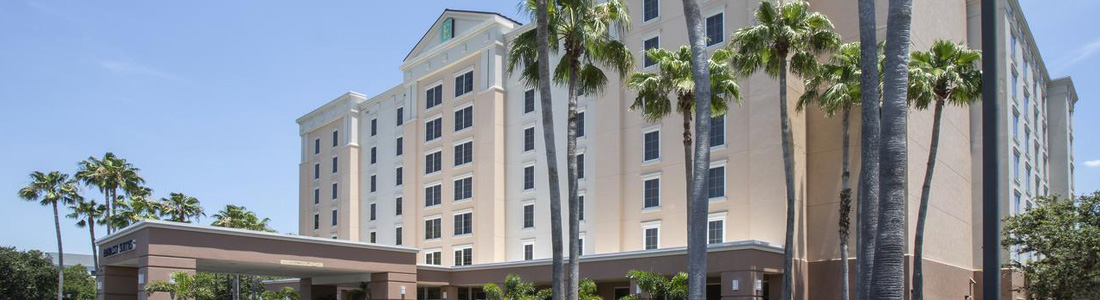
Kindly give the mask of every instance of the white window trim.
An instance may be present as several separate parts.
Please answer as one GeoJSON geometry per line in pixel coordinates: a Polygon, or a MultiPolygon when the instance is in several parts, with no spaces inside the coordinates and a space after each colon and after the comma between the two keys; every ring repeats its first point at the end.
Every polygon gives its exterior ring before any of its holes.
{"type": "MultiPolygon", "coordinates": [[[[338,163],[339,162],[338,155],[335,154],[330,157],[330,162],[335,161],[338,163]]],[[[330,172],[330,174],[334,174],[338,173],[340,167],[336,166],[333,171],[330,172]]]]}
{"type": "Polygon", "coordinates": [[[339,192],[338,190],[339,186],[339,182],[334,182],[330,184],[330,188],[332,188],[332,190],[337,190],[336,195],[338,197],[331,197],[330,201],[338,201],[339,197],[339,192]]]}
{"type": "MultiPolygon", "coordinates": [[[[714,145],[709,148],[712,150],[718,150],[726,148],[728,144],[729,136],[728,125],[728,121],[730,114],[729,108],[722,118],[723,137],[722,144],[718,145],[714,145]]],[[[712,117],[712,122],[714,121],[712,117]]]]}
{"type": "Polygon", "coordinates": [[[426,138],[427,132],[427,128],[428,124],[436,120],[440,120],[440,136],[436,138],[434,138],[430,140],[425,140],[425,143],[427,143],[435,141],[442,139],[443,135],[443,131],[442,120],[442,113],[440,113],[433,116],[429,117],[424,120],[424,133],[426,138]]]}
{"type": "MultiPolygon", "coordinates": [[[[585,155],[586,148],[576,148],[575,151],[578,158],[578,165],[582,168],[578,168],[578,175],[584,173],[587,163],[580,163],[588,156],[582,157],[581,156],[585,155]],[[584,165],[579,165],[581,164],[586,164],[584,165]]],[[[585,182],[590,174],[585,173],[586,176],[582,177],[578,176],[578,181],[581,183],[585,182]]]]}
{"type": "Polygon", "coordinates": [[[473,176],[472,172],[469,172],[459,175],[453,177],[452,182],[452,186],[457,186],[457,182],[464,179],[471,178],[471,187],[470,185],[471,193],[471,197],[457,200],[452,200],[452,203],[464,203],[473,199],[473,190],[472,192],[473,187],[472,176],[473,176]]]}
{"type": "Polygon", "coordinates": [[[525,217],[526,217],[524,212],[527,206],[531,206],[533,213],[533,218],[537,214],[536,208],[537,210],[536,204],[534,199],[529,199],[531,200],[526,200],[522,203],[521,208],[520,217],[521,215],[521,230],[534,230],[537,226],[534,218],[531,227],[526,227],[524,223],[525,223],[525,217]]]}
{"type": "Polygon", "coordinates": [[[535,89],[525,89],[524,92],[523,99],[524,103],[524,107],[520,108],[523,110],[523,115],[530,115],[535,114],[538,110],[539,105],[539,101],[538,97],[539,91],[535,89]],[[529,112],[526,111],[526,106],[525,108],[526,102],[526,92],[528,91],[532,91],[534,95],[533,102],[534,100],[534,108],[529,112]]]}
{"type": "MultiPolygon", "coordinates": [[[[588,138],[589,132],[585,130],[584,130],[583,126],[576,129],[579,131],[584,131],[586,135],[582,136],[578,136],[577,139],[580,140],[584,140],[588,138]]],[[[579,107],[577,110],[577,115],[579,116],[583,115],[586,111],[588,107],[579,107]]],[[[586,119],[584,123],[585,125],[588,123],[586,119]]],[[[578,121],[582,119],[578,118],[578,121]]]]}
{"type": "Polygon", "coordinates": [[[425,176],[431,175],[435,175],[441,173],[443,169],[442,156],[442,149],[443,148],[439,147],[434,148],[434,149],[426,151],[424,155],[424,162],[426,166],[428,162],[427,157],[434,154],[439,153],[440,155],[440,169],[432,172],[430,173],[425,173],[425,176]]]}
{"type": "Polygon", "coordinates": [[[424,259],[424,264],[427,265],[436,265],[431,263],[430,263],[427,258],[429,254],[433,254],[434,253],[436,257],[439,257],[440,263],[441,266],[443,261],[442,256],[442,248],[433,248],[431,249],[427,249],[423,250],[424,255],[422,256],[424,259]]]}
{"type": "MultiPolygon", "coordinates": [[[[442,185],[441,181],[438,180],[424,185],[423,189],[425,194],[422,199],[426,200],[427,196],[426,190],[429,188],[436,186],[440,186],[440,204],[437,204],[429,206],[424,206],[425,210],[426,209],[441,207],[442,203],[443,203],[442,198],[442,185]]],[[[404,211],[404,206],[403,209],[404,211]]]]}
{"type": "MultiPolygon", "coordinates": [[[[331,222],[333,220],[330,220],[330,224],[332,224],[330,227],[334,228],[338,226],[339,223],[338,220],[335,223],[331,222]]],[[[335,212],[337,217],[339,217],[338,208],[333,208],[332,207],[331,212],[335,212]]],[[[330,212],[330,219],[332,215],[330,212]]]]}
{"type": "Polygon", "coordinates": [[[443,102],[440,98],[440,104],[438,104],[429,108],[426,107],[427,101],[428,100],[426,97],[426,92],[433,89],[437,87],[440,87],[441,91],[440,96],[441,94],[441,99],[445,93],[442,92],[444,83],[442,79],[441,79],[439,80],[438,80],[432,84],[428,85],[427,89],[423,91],[425,95],[425,112],[431,111],[434,110],[439,107],[442,106],[443,102]]]}
{"type": "MultiPolygon", "coordinates": [[[[579,190],[577,194],[578,194],[578,200],[580,200],[582,209],[579,212],[581,217],[582,216],[587,216],[584,212],[584,208],[588,206],[580,199],[585,197],[586,195],[586,190],[579,190]]],[[[583,224],[586,223],[586,218],[584,219],[579,220],[579,222],[583,224]]]]}
{"type": "Polygon", "coordinates": [[[535,260],[536,244],[536,239],[534,238],[527,239],[521,240],[520,260],[526,260],[526,247],[531,245],[532,255],[531,260],[535,260]]]}
{"type": "Polygon", "coordinates": [[[705,14],[703,14],[704,35],[706,35],[706,19],[721,14],[723,15],[723,24],[722,33],[723,41],[710,46],[706,46],[706,50],[716,49],[725,46],[730,38],[727,34],[725,29],[726,25],[726,19],[724,14],[725,12],[726,6],[724,3],[721,7],[712,9],[705,14]]]}
{"type": "MultiPolygon", "coordinates": [[[[474,66],[472,65],[459,71],[452,74],[452,82],[459,77],[471,72],[474,72],[474,66]]],[[[455,97],[452,101],[457,102],[466,98],[468,98],[469,95],[474,94],[477,89],[476,85],[472,84],[473,89],[455,97]]],[[[471,76],[472,80],[476,78],[476,72],[473,76],[471,76]]]]}
{"type": "Polygon", "coordinates": [[[315,141],[313,155],[315,155],[315,156],[320,154],[321,144],[319,136],[318,138],[315,138],[315,141]]]}
{"type": "MultiPolygon", "coordinates": [[[[641,65],[643,71],[649,71],[656,70],[658,66],[656,63],[652,65],[648,66],[645,65],[646,55],[645,42],[656,37],[658,42],[656,48],[661,48],[661,31],[657,30],[643,35],[641,39],[640,52],[639,54],[642,59],[642,63],[641,65]]],[[[658,17],[650,21],[660,20],[660,15],[658,17]]],[[[643,15],[644,13],[644,7],[643,9],[643,15]]]]}
{"type": "MultiPolygon", "coordinates": [[[[526,174],[526,170],[529,166],[530,167],[534,168],[536,164],[534,161],[532,161],[523,164],[521,169],[523,173],[524,174],[521,174],[523,180],[525,181],[526,174]]],[[[536,172],[532,175],[535,175],[536,179],[534,183],[530,189],[523,187],[523,193],[530,193],[534,192],[537,188],[537,170],[534,171],[536,172]]]]}
{"type": "MultiPolygon", "coordinates": [[[[454,252],[465,250],[469,249],[471,251],[471,255],[470,260],[467,265],[473,265],[472,261],[473,259],[473,244],[465,244],[461,245],[457,245],[452,247],[451,253],[454,254],[454,252]]],[[[455,257],[452,257],[452,261],[459,259],[456,255],[455,257]]]]}
{"type": "MultiPolygon", "coordinates": [[[[453,170],[455,168],[461,168],[469,166],[473,164],[474,151],[473,148],[474,144],[473,143],[473,137],[471,136],[453,143],[452,150],[456,147],[463,144],[467,143],[471,143],[471,161],[458,165],[453,166],[453,170]]],[[[473,128],[471,127],[470,127],[466,129],[473,128]]]]}
{"type": "MultiPolygon", "coordinates": [[[[473,226],[473,218],[472,214],[473,210],[472,208],[468,208],[460,210],[459,210],[452,213],[452,222],[454,221],[454,217],[456,217],[463,214],[470,214],[471,216],[471,226],[473,226]]],[[[470,228],[470,233],[469,233],[454,235],[452,229],[452,236],[455,237],[468,237],[473,236],[473,230],[474,229],[470,228]]]]}
{"type": "MultiPolygon", "coordinates": [[[[456,113],[466,108],[472,108],[474,103],[472,102],[474,101],[467,101],[459,105],[457,108],[453,109],[453,113],[456,113]]],[[[473,129],[474,127],[472,123],[469,126],[456,131],[452,131],[455,133],[460,133],[469,131],[473,129]]],[[[471,116],[471,121],[475,120],[474,119],[472,115],[471,116]]],[[[455,122],[457,122],[457,119],[455,119],[455,122]]]]}
{"type": "Polygon", "coordinates": [[[369,244],[370,243],[377,243],[377,231],[376,229],[372,229],[368,231],[368,235],[367,235],[369,244]],[[375,237],[375,241],[371,242],[372,241],[369,241],[371,233],[372,235],[373,233],[375,237]]]}
{"type": "Polygon", "coordinates": [[[340,140],[339,129],[333,129],[332,132],[335,137],[336,135],[336,138],[335,145],[329,148],[336,148],[340,146],[340,140]]]}
{"type": "Polygon", "coordinates": [[[378,192],[376,191],[380,189],[380,184],[378,181],[377,177],[377,173],[372,173],[368,178],[368,193],[371,194],[375,194],[378,192]],[[374,180],[374,189],[372,192],[370,189],[371,187],[369,186],[371,178],[375,179],[374,180]]]}
{"type": "Polygon", "coordinates": [[[654,172],[642,175],[641,178],[642,187],[641,192],[640,203],[642,207],[642,212],[650,212],[659,211],[662,207],[663,201],[661,201],[660,193],[662,189],[661,172],[654,172]],[[656,179],[658,180],[658,205],[653,207],[645,207],[645,181],[656,179]]]}
{"type": "MultiPolygon", "coordinates": [[[[395,154],[396,157],[399,158],[403,157],[404,153],[406,152],[404,148],[405,148],[403,144],[404,139],[403,138],[403,134],[394,137],[393,140],[395,143],[395,147],[398,143],[399,138],[402,144],[401,146],[402,148],[402,153],[400,154],[395,154]]],[[[403,163],[403,161],[399,159],[396,161],[399,163],[403,163]]],[[[395,148],[390,148],[393,149],[395,148]]]]}
{"type": "Polygon", "coordinates": [[[661,143],[661,131],[660,124],[650,126],[642,129],[641,134],[641,150],[642,166],[646,166],[658,163],[661,161],[662,155],[660,147],[661,143]],[[657,132],[658,139],[657,148],[657,158],[648,160],[646,160],[645,155],[645,149],[646,143],[645,136],[653,132],[657,132]]]}
{"type": "Polygon", "coordinates": [[[727,214],[726,210],[721,212],[709,213],[707,222],[708,224],[707,230],[708,228],[708,243],[709,241],[709,223],[713,221],[721,221],[723,226],[722,231],[721,243],[726,243],[727,225],[726,220],[727,214]]]}
{"type": "MultiPolygon", "coordinates": [[[[708,169],[709,173],[709,170],[714,168],[721,167],[725,168],[724,171],[724,179],[728,179],[728,173],[729,169],[727,166],[727,159],[723,159],[718,161],[712,161],[708,169]]],[[[717,197],[709,198],[709,202],[718,202],[727,201],[729,192],[728,185],[728,180],[723,184],[723,194],[721,197],[717,197]]]]}
{"type": "MultiPolygon", "coordinates": [[[[427,238],[427,236],[425,233],[424,240],[425,241],[437,241],[442,239],[443,233],[442,235],[443,230],[442,229],[443,222],[442,221],[442,215],[440,214],[434,214],[434,215],[423,217],[423,218],[422,222],[425,223],[432,220],[436,220],[436,219],[440,220],[440,237],[434,238],[427,238]]],[[[427,227],[425,224],[425,229],[426,231],[427,227]]]]}
{"type": "Polygon", "coordinates": [[[529,150],[524,149],[523,153],[531,153],[536,152],[538,139],[538,133],[536,127],[536,125],[532,122],[524,125],[523,130],[521,133],[521,139],[523,144],[522,147],[525,147],[525,143],[526,143],[525,139],[526,129],[532,129],[532,136],[534,137],[533,142],[532,148],[529,150]]]}
{"type": "Polygon", "coordinates": [[[641,222],[641,238],[642,236],[641,243],[641,248],[643,251],[648,250],[652,250],[661,249],[660,245],[661,229],[660,231],[661,223],[660,220],[641,222]],[[657,244],[655,249],[646,249],[646,231],[649,229],[657,229],[657,244]]]}
{"type": "MultiPolygon", "coordinates": [[[[405,179],[403,178],[405,174],[403,173],[405,173],[403,169],[403,163],[400,163],[400,160],[399,163],[395,166],[394,167],[394,174],[396,175],[398,169],[401,169],[402,180],[399,184],[395,182],[395,186],[400,187],[404,186],[405,179]]],[[[396,189],[399,191],[402,189],[396,189]]]]}
{"type": "Polygon", "coordinates": [[[579,250],[579,254],[583,255],[585,253],[585,249],[588,245],[586,243],[586,233],[584,232],[580,232],[578,238],[580,241],[581,246],[579,250]]]}
{"type": "Polygon", "coordinates": [[[652,19],[648,20],[645,20],[645,9],[644,0],[643,0],[641,10],[641,16],[643,21],[643,25],[645,25],[658,22],[661,18],[662,16],[660,8],[660,0],[656,0],[657,2],[657,16],[652,19]]]}

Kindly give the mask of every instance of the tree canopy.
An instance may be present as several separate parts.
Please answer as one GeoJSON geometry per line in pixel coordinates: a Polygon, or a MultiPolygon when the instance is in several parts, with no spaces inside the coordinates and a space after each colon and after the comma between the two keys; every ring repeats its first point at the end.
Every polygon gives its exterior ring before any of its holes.
{"type": "Polygon", "coordinates": [[[1100,299],[1100,191],[1074,199],[1056,197],[1036,197],[1036,206],[1024,212],[1005,218],[1002,246],[1022,253],[1023,261],[1012,261],[1009,266],[1022,270],[1026,279],[1025,290],[1031,299],[1100,299]]]}

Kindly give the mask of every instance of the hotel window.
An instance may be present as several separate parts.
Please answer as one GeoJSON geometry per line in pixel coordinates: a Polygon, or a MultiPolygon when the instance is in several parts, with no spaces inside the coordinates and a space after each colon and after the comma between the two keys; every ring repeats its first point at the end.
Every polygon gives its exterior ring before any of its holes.
{"type": "Polygon", "coordinates": [[[320,190],[316,188],[315,187],[313,195],[314,200],[314,204],[319,204],[319,196],[320,190]]]}
{"type": "Polygon", "coordinates": [[[332,183],[331,188],[331,198],[332,200],[336,200],[337,199],[338,191],[338,184],[336,183],[332,183]]]}
{"type": "Polygon", "coordinates": [[[660,178],[645,179],[643,186],[644,186],[643,195],[644,199],[643,208],[651,208],[660,206],[660,178]]]}
{"type": "Polygon", "coordinates": [[[438,118],[428,121],[425,126],[425,141],[430,141],[441,137],[442,133],[442,118],[438,116],[438,118]]]}
{"type": "Polygon", "coordinates": [[[334,208],[331,212],[331,226],[337,226],[338,222],[338,211],[335,209],[334,208]]]}
{"type": "Polygon", "coordinates": [[[585,220],[585,195],[578,195],[578,220],[583,221],[585,220]]]}
{"type": "Polygon", "coordinates": [[[376,220],[377,216],[376,211],[377,207],[376,203],[371,203],[370,206],[370,220],[376,220]]]}
{"type": "Polygon", "coordinates": [[[332,157],[332,163],[331,172],[333,173],[337,173],[338,171],[338,157],[332,157]]]}
{"type": "Polygon", "coordinates": [[[314,154],[318,154],[320,150],[320,140],[318,137],[316,140],[315,138],[314,149],[314,154]]]}
{"type": "Polygon", "coordinates": [[[576,115],[577,120],[576,129],[576,137],[584,137],[585,135],[585,113],[583,112],[578,112],[576,115]]]}
{"type": "Polygon", "coordinates": [[[534,228],[534,204],[527,204],[523,206],[523,228],[534,228]]]}
{"type": "Polygon", "coordinates": [[[535,127],[524,128],[524,151],[530,151],[534,150],[535,146],[535,127]]]}
{"type": "Polygon", "coordinates": [[[398,107],[396,110],[396,125],[399,126],[403,124],[404,120],[403,107],[398,107]]]}
{"type": "Polygon", "coordinates": [[[1017,88],[1018,76],[1017,74],[1013,74],[1011,84],[1012,95],[1014,99],[1014,100],[1018,100],[1018,90],[1017,88]]]}
{"type": "Polygon", "coordinates": [[[403,244],[403,228],[401,227],[396,227],[395,230],[395,245],[399,246],[403,244]]]}
{"type": "Polygon", "coordinates": [[[584,253],[584,246],[585,238],[583,233],[581,233],[578,239],[578,255],[583,255],[584,253]]]}
{"type": "Polygon", "coordinates": [[[1022,197],[1021,193],[1017,191],[1017,192],[1014,193],[1014,200],[1012,210],[1013,208],[1013,215],[1018,214],[1020,211],[1022,201],[1022,197]]]}
{"type": "Polygon", "coordinates": [[[425,239],[429,240],[433,239],[437,239],[441,237],[441,218],[437,217],[432,219],[425,220],[425,239]]]}
{"type": "Polygon", "coordinates": [[[724,42],[724,13],[718,13],[705,19],[706,39],[707,37],[706,45],[711,46],[724,42]]]}
{"type": "Polygon", "coordinates": [[[371,231],[370,233],[369,231],[369,243],[377,243],[377,234],[375,231],[371,231]]]}
{"type": "Polygon", "coordinates": [[[371,136],[376,136],[377,134],[378,121],[377,118],[373,118],[372,120],[371,118],[371,136]]]}
{"type": "Polygon", "coordinates": [[[403,137],[398,137],[397,139],[396,137],[395,148],[395,156],[399,156],[403,154],[403,137]]]}
{"type": "Polygon", "coordinates": [[[319,225],[320,221],[319,218],[319,214],[315,213],[314,212],[313,219],[313,229],[315,230],[319,229],[319,225]]]}
{"type": "Polygon", "coordinates": [[[534,166],[533,165],[524,167],[524,172],[523,176],[524,182],[524,190],[533,190],[535,187],[535,175],[534,166]]]}
{"type": "Polygon", "coordinates": [[[709,198],[713,199],[716,198],[721,198],[725,197],[725,166],[719,166],[710,168],[707,180],[707,189],[709,198]]]}
{"type": "Polygon", "coordinates": [[[425,174],[429,174],[437,172],[441,170],[441,151],[436,151],[425,156],[425,174]]]}
{"type": "Polygon", "coordinates": [[[457,166],[464,165],[472,162],[472,149],[473,145],[472,140],[464,143],[460,144],[454,146],[454,165],[457,166]]]}
{"type": "Polygon", "coordinates": [[[395,215],[400,217],[403,213],[403,197],[396,197],[395,200],[395,215]]]}
{"type": "Polygon", "coordinates": [[[649,21],[659,17],[659,0],[643,0],[643,21],[649,21]]]}
{"type": "Polygon", "coordinates": [[[1025,180],[1024,178],[1025,185],[1025,189],[1030,195],[1031,191],[1031,180],[1030,182],[1031,176],[1031,166],[1029,165],[1025,167],[1025,180]]]}
{"type": "Polygon", "coordinates": [[[658,160],[660,157],[660,130],[654,130],[649,132],[644,133],[643,140],[644,162],[648,162],[658,160]]]}
{"type": "Polygon", "coordinates": [[[454,252],[454,265],[459,266],[472,265],[472,248],[466,247],[467,248],[457,249],[454,252]]]}
{"type": "Polygon", "coordinates": [[[725,145],[725,115],[712,118],[711,123],[710,142],[710,146],[713,147],[725,145]]]}
{"type": "Polygon", "coordinates": [[[458,110],[454,112],[455,117],[454,130],[456,132],[473,126],[473,109],[472,105],[458,110]]]}
{"type": "MultiPolygon", "coordinates": [[[[432,265],[441,265],[441,252],[439,251],[435,251],[431,252],[427,252],[425,255],[425,264],[432,265]]],[[[439,298],[424,298],[427,299],[441,299],[439,298]]]]}
{"type": "Polygon", "coordinates": [[[441,104],[442,102],[442,85],[437,85],[428,89],[426,92],[426,110],[432,108],[441,104]]]}
{"type": "Polygon", "coordinates": [[[455,77],[455,92],[454,96],[458,97],[467,93],[473,91],[473,70],[463,74],[455,77]]]}
{"type": "Polygon", "coordinates": [[[456,236],[470,234],[472,233],[472,212],[467,212],[454,215],[454,235],[456,236]]]}
{"type": "Polygon", "coordinates": [[[314,168],[314,179],[319,179],[320,170],[320,166],[319,163],[315,163],[314,168]]]}
{"type": "Polygon", "coordinates": [[[333,131],[332,136],[332,147],[336,147],[338,144],[338,139],[339,141],[338,135],[338,131],[333,131]]]}
{"type": "Polygon", "coordinates": [[[472,198],[472,177],[465,177],[467,178],[458,179],[454,181],[454,201],[458,201],[470,199],[472,198]]]}
{"type": "Polygon", "coordinates": [[[585,155],[582,153],[576,155],[577,171],[578,180],[579,179],[584,179],[585,175],[584,170],[584,161],[585,155]]]}
{"type": "Polygon", "coordinates": [[[430,186],[425,188],[425,207],[429,207],[441,204],[441,184],[435,184],[437,185],[430,186]]]}
{"type": "Polygon", "coordinates": [[[657,249],[659,246],[659,226],[655,225],[644,227],[643,237],[644,239],[644,249],[646,250],[657,249]]]}
{"type": "Polygon", "coordinates": [[[535,89],[530,89],[525,91],[524,96],[524,113],[532,113],[535,109],[535,89]]]}
{"type": "Polygon", "coordinates": [[[1019,114],[1018,112],[1014,110],[1013,113],[1012,123],[1013,137],[1017,139],[1019,138],[1018,130],[1019,124],[1019,114]]]}
{"type": "Polygon", "coordinates": [[[395,185],[399,186],[403,185],[403,167],[397,167],[395,170],[395,185]]]}
{"type": "Polygon", "coordinates": [[[377,190],[377,175],[371,175],[370,180],[370,192],[376,192],[377,190]]]}
{"type": "Polygon", "coordinates": [[[708,244],[718,244],[724,242],[724,218],[712,218],[708,222],[708,244]]]}
{"type": "Polygon", "coordinates": [[[1014,151],[1013,162],[1013,176],[1014,180],[1018,182],[1019,180],[1019,173],[1020,155],[1018,151],[1016,151],[1015,153],[1014,151]]]}
{"type": "MultiPolygon", "coordinates": [[[[656,64],[656,62],[646,54],[650,49],[659,48],[659,36],[656,36],[649,39],[643,41],[643,67],[650,67],[656,64]]],[[[642,0],[645,1],[651,1],[649,0],[642,0]]]]}
{"type": "Polygon", "coordinates": [[[523,245],[524,253],[524,260],[533,260],[533,254],[534,250],[533,249],[534,245],[533,242],[528,242],[523,245]]]}
{"type": "Polygon", "coordinates": [[[370,163],[373,164],[377,163],[377,147],[371,147],[370,154],[370,163]]]}

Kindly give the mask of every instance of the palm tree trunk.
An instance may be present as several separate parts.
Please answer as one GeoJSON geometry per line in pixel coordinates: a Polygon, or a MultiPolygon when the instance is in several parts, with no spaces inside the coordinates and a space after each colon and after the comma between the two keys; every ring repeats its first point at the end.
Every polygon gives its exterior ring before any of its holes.
{"type": "Polygon", "coordinates": [[[851,208],[850,165],[850,137],[849,133],[850,125],[850,109],[845,108],[843,111],[842,128],[842,190],[840,196],[840,224],[839,228],[840,232],[841,276],[842,289],[841,292],[841,300],[846,300],[850,299],[849,267],[849,260],[848,245],[850,221],[849,215],[851,208]]]}
{"type": "Polygon", "coordinates": [[[794,186],[794,164],[792,150],[792,135],[787,103],[787,53],[779,53],[780,61],[780,70],[779,74],[780,92],[779,106],[781,123],[781,143],[783,159],[787,206],[786,219],[786,230],[784,248],[784,268],[781,300],[792,300],[793,286],[794,233],[796,206],[794,186]]]}
{"type": "Polygon", "coordinates": [[[934,118],[932,132],[932,139],[929,148],[929,153],[926,172],[922,188],[917,224],[915,235],[914,249],[913,284],[914,291],[913,300],[923,300],[923,267],[922,265],[923,253],[924,229],[926,224],[932,178],[936,162],[942,117],[942,113],[945,101],[940,100],[936,102],[934,110],[934,118]]]}
{"type": "Polygon", "coordinates": [[[94,266],[93,266],[97,274],[99,271],[99,263],[98,258],[99,254],[97,250],[96,244],[95,231],[95,221],[93,217],[89,216],[88,218],[89,230],[91,240],[91,244],[93,261],[94,266]]]}
{"type": "Polygon", "coordinates": [[[55,200],[52,205],[53,207],[55,226],[58,249],[58,287],[57,294],[58,300],[63,300],[64,288],[64,256],[60,225],[58,204],[55,200]]]}
{"type": "MultiPolygon", "coordinates": [[[[570,68],[569,89],[567,112],[567,170],[569,241],[569,251],[568,271],[566,275],[566,300],[577,300],[579,288],[579,223],[578,168],[576,152],[577,114],[577,85],[579,61],[579,51],[574,50],[566,54],[571,57],[572,68],[570,68]]],[[[573,45],[566,45],[573,48],[573,45]]]]}
{"type": "Polygon", "coordinates": [[[240,280],[239,275],[234,274],[236,275],[233,275],[233,289],[232,293],[233,297],[233,300],[240,300],[240,280]]]}
{"type": "Polygon", "coordinates": [[[110,189],[104,189],[104,193],[106,205],[106,226],[107,234],[111,234],[113,231],[112,225],[113,215],[113,203],[110,189]]]}
{"type": "Polygon", "coordinates": [[[877,35],[877,27],[875,17],[875,0],[858,0],[861,53],[861,129],[860,170],[857,216],[858,222],[857,243],[858,247],[857,284],[857,292],[856,299],[863,300],[869,299],[870,286],[873,279],[874,253],[878,220],[879,170],[880,116],[877,35]]]}
{"type": "MultiPolygon", "coordinates": [[[[693,174],[692,170],[693,166],[692,161],[692,145],[691,122],[691,113],[685,110],[686,111],[682,114],[683,126],[683,142],[685,162],[684,166],[685,168],[685,183],[691,185],[693,174]]],[[[691,190],[686,188],[686,200],[689,214],[691,210],[692,201],[690,201],[691,197],[691,190]]],[[[691,100],[683,100],[687,102],[691,100]]]]}
{"type": "Polygon", "coordinates": [[[705,30],[698,4],[696,0],[682,0],[692,56],[692,73],[694,81],[696,136],[691,184],[691,193],[689,198],[685,199],[688,203],[688,242],[687,246],[688,258],[688,300],[704,300],[706,296],[706,271],[707,261],[706,216],[709,203],[704,190],[710,163],[710,133],[711,111],[710,107],[711,89],[708,55],[705,48],[705,30]]]}
{"type": "Polygon", "coordinates": [[[871,299],[896,300],[903,299],[905,295],[904,256],[906,240],[907,133],[907,95],[909,46],[912,0],[890,0],[888,10],[883,87],[882,136],[880,177],[881,181],[879,218],[874,267],[874,279],[871,292],[871,299]]]}
{"type": "Polygon", "coordinates": [[[540,94],[540,100],[542,111],[542,122],[547,171],[551,220],[552,264],[552,300],[562,300],[564,292],[563,281],[564,277],[562,267],[562,245],[561,200],[553,121],[553,110],[550,83],[551,79],[549,63],[548,0],[536,0],[536,29],[538,58],[537,63],[539,78],[538,82],[540,94]]]}

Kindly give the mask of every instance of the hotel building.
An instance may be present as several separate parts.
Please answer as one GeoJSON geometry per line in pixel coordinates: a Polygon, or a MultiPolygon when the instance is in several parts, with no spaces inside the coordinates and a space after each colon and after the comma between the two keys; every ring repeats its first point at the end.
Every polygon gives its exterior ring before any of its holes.
{"type": "MultiPolygon", "coordinates": [[[[338,295],[369,281],[376,299],[476,299],[481,284],[502,281],[505,274],[516,273],[541,285],[548,284],[551,250],[549,197],[541,119],[542,109],[554,110],[559,162],[565,161],[565,106],[541,107],[537,92],[510,73],[505,63],[511,40],[534,27],[496,13],[446,9],[402,61],[400,85],[368,95],[349,91],[300,117],[299,237],[273,236],[148,222],[104,239],[104,246],[130,235],[145,260],[118,255],[119,266],[106,268],[108,274],[163,276],[167,270],[226,270],[203,261],[245,260],[253,272],[302,278],[289,284],[311,296],[338,295]],[[255,240],[266,249],[297,242],[300,248],[274,264],[256,260],[267,256],[239,256],[226,252],[222,258],[196,258],[186,262],[152,263],[153,233],[203,241],[219,234],[255,240]],[[367,251],[370,255],[328,256],[325,251],[367,251]]],[[[578,164],[580,168],[582,276],[596,280],[604,300],[638,292],[624,277],[628,269],[644,269],[669,274],[685,270],[686,201],[680,119],[649,123],[629,107],[635,96],[613,72],[607,72],[610,84],[603,93],[581,96],[578,105],[578,164]]],[[[786,205],[779,132],[778,81],[759,74],[740,80],[744,101],[713,122],[710,171],[708,299],[777,299],[782,268],[786,205]]],[[[1076,96],[1069,78],[1051,80],[1016,0],[1001,1],[1003,64],[997,71],[1003,85],[997,101],[1004,108],[1001,164],[1005,214],[1019,212],[1035,195],[1073,194],[1072,114],[1076,96]]],[[[980,299],[981,238],[980,234],[981,136],[980,106],[945,108],[937,168],[933,182],[925,246],[926,296],[936,299],[959,298],[980,299]]],[[[798,299],[830,299],[839,297],[839,244],[837,230],[841,165],[840,121],[812,108],[792,115],[796,195],[795,286],[798,299]]],[[[634,52],[636,71],[646,72],[655,69],[641,52],[652,47],[675,48],[688,43],[680,0],[629,0],[631,29],[619,38],[634,52]]],[[[914,1],[911,50],[924,50],[934,39],[948,39],[979,48],[979,2],[975,0],[914,1]]],[[[752,24],[757,1],[737,0],[700,0],[711,50],[725,47],[734,30],[752,24]]],[[[909,240],[913,236],[932,123],[932,112],[912,110],[909,117],[909,240]]],[[[810,8],[828,15],[846,43],[858,40],[856,1],[814,1],[810,8]]],[[[852,121],[852,179],[859,178],[859,117],[852,121]]],[[[789,75],[790,100],[803,91],[801,77],[789,75]]],[[[886,1],[878,1],[879,39],[884,38],[886,1]]],[[[856,228],[852,228],[850,245],[854,278],[856,228]]],[[[555,104],[564,101],[566,90],[554,85],[555,104]]],[[[565,167],[559,168],[565,196],[565,167]]]]}

